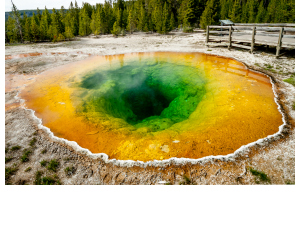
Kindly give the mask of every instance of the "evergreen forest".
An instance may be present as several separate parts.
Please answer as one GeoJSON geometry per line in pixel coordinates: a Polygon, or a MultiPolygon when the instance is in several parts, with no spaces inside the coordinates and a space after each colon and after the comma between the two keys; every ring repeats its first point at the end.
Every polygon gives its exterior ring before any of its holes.
{"type": "Polygon", "coordinates": [[[12,9],[5,23],[5,41],[11,43],[28,41],[32,42],[43,41],[60,41],[73,38],[77,36],[83,36],[105,34],[124,35],[135,31],[154,32],[165,34],[174,29],[179,28],[186,32],[192,32],[194,28],[206,28],[207,25],[215,24],[219,24],[219,20],[228,19],[236,23],[295,23],[295,0],[128,0],[130,1],[118,0],[114,1],[108,0],[103,3],[92,5],[85,1],[80,8],[75,0],[74,5],[72,1],[66,10],[63,5],[60,9],[53,9],[52,11],[47,9],[34,11],[31,17],[27,16],[26,11],[20,12],[13,3],[12,9]]]}

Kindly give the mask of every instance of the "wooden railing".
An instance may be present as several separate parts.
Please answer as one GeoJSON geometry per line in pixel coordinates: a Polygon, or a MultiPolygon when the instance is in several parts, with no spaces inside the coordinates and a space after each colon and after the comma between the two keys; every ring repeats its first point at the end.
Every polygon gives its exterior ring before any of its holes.
{"type": "Polygon", "coordinates": [[[248,49],[253,53],[256,45],[261,45],[276,46],[276,57],[280,57],[280,51],[282,47],[295,48],[295,27],[294,29],[295,24],[242,24],[240,23],[233,26],[218,26],[214,25],[210,26],[207,26],[206,35],[206,46],[216,46],[216,42],[217,44],[222,46],[226,45],[229,48],[234,47],[238,47],[248,49]],[[284,37],[289,39],[285,39],[283,42],[284,37]],[[277,41],[276,36],[278,39],[277,41]]]}

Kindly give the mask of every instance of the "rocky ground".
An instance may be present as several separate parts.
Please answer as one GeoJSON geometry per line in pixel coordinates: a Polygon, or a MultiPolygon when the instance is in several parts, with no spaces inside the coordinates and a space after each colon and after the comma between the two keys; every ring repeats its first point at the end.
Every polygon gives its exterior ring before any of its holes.
{"type": "Polygon", "coordinates": [[[97,37],[78,38],[74,41],[55,43],[45,43],[29,44],[5,47],[6,62],[5,67],[6,86],[5,97],[6,110],[5,115],[5,152],[6,184],[295,184],[295,90],[294,86],[282,80],[295,76],[295,58],[292,52],[288,52],[283,56],[277,59],[273,50],[259,49],[253,55],[244,50],[221,48],[206,48],[204,43],[205,39],[204,32],[199,31],[191,34],[176,32],[166,35],[139,33],[116,38],[111,35],[105,35],[97,37]],[[132,164],[106,163],[100,159],[85,154],[54,138],[39,124],[32,111],[22,108],[22,101],[17,98],[18,92],[33,80],[36,75],[46,70],[71,62],[81,60],[92,55],[108,55],[135,52],[150,52],[152,51],[202,52],[234,58],[244,63],[251,68],[271,75],[275,82],[275,90],[278,95],[278,100],[287,122],[281,133],[272,138],[266,139],[228,158],[216,159],[205,159],[194,164],[187,162],[180,163],[173,161],[166,163],[132,164]]]}

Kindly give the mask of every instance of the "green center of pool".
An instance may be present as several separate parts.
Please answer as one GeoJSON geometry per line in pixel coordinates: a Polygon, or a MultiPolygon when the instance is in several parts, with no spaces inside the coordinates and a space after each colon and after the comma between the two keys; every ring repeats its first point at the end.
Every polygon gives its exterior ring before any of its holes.
{"type": "Polygon", "coordinates": [[[81,89],[80,94],[81,103],[77,109],[80,114],[84,114],[86,118],[94,121],[95,117],[107,120],[114,118],[121,119],[136,129],[146,127],[149,132],[161,131],[170,127],[174,124],[186,120],[194,111],[202,99],[206,92],[205,87],[207,80],[204,73],[200,70],[192,66],[166,62],[159,62],[149,59],[147,60],[136,60],[128,62],[126,65],[114,65],[105,69],[100,68],[92,71],[82,77],[80,81],[75,83],[75,87],[81,89]]]}

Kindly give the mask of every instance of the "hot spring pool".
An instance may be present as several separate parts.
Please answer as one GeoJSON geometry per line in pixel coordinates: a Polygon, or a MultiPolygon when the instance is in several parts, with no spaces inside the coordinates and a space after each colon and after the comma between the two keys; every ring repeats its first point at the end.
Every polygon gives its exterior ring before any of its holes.
{"type": "Polygon", "coordinates": [[[271,83],[267,76],[249,70],[241,63],[231,59],[195,53],[156,52],[154,53],[137,53],[109,56],[96,56],[47,71],[37,77],[35,83],[28,86],[19,96],[26,101],[25,106],[36,111],[35,115],[42,119],[43,125],[49,128],[58,137],[77,142],[82,147],[88,149],[93,153],[106,153],[110,159],[146,161],[168,159],[173,157],[197,159],[208,155],[224,155],[232,153],[242,146],[277,132],[282,123],[282,116],[275,102],[271,83]]]}

